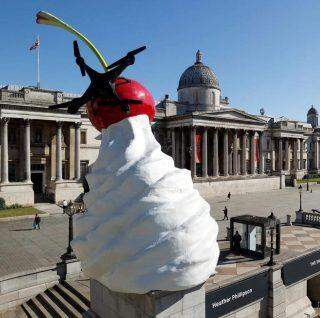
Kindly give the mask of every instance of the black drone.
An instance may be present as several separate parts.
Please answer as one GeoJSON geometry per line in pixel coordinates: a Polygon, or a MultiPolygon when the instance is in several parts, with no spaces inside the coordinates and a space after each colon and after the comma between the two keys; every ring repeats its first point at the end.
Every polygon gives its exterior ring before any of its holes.
{"type": "Polygon", "coordinates": [[[129,103],[134,104],[141,104],[141,100],[129,99],[120,99],[115,90],[115,81],[128,66],[134,64],[135,60],[135,55],[146,49],[146,46],[143,46],[127,53],[128,54],[107,67],[107,71],[104,73],[100,73],[94,70],[86,64],[80,53],[79,47],[77,41],[73,41],[74,55],[76,58],[76,62],[80,69],[82,76],[88,75],[91,82],[88,88],[81,97],[75,98],[71,101],[59,104],[49,106],[49,109],[54,109],[67,108],[67,112],[71,114],[77,113],[82,106],[91,100],[98,98],[103,98],[108,100],[108,105],[121,105],[121,109],[126,113],[130,111],[129,103]]]}

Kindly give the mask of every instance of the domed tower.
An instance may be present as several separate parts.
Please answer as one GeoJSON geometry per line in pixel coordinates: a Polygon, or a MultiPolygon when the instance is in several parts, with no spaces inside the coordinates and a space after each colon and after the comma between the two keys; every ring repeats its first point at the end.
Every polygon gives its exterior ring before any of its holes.
{"type": "Polygon", "coordinates": [[[202,56],[201,52],[198,50],[196,54],[196,62],[191,66],[186,69],[181,76],[179,81],[178,92],[178,102],[191,105],[187,107],[186,111],[210,111],[215,110],[220,108],[220,100],[221,92],[217,78],[213,71],[207,66],[203,64],[201,60],[202,56]]]}
{"type": "Polygon", "coordinates": [[[307,114],[307,122],[312,125],[313,129],[314,128],[318,126],[318,112],[314,107],[313,105],[312,105],[307,114]]]}

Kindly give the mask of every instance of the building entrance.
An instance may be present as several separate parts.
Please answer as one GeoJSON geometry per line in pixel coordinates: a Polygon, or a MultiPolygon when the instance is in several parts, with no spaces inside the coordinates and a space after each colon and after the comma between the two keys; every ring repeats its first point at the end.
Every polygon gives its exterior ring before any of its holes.
{"type": "Polygon", "coordinates": [[[41,172],[32,172],[31,175],[31,180],[33,183],[33,190],[35,194],[42,194],[43,192],[43,173],[41,172]]]}

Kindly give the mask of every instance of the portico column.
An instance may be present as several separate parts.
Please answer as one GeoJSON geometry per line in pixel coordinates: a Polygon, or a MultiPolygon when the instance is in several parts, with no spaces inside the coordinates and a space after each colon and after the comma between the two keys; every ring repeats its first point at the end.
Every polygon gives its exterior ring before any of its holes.
{"type": "Polygon", "coordinates": [[[195,158],[196,150],[196,127],[191,127],[191,131],[190,135],[191,139],[190,141],[191,149],[190,153],[191,161],[190,159],[191,166],[190,168],[192,177],[196,177],[196,162],[195,158]]]}
{"type": "Polygon", "coordinates": [[[255,137],[255,133],[253,130],[250,135],[250,169],[251,174],[255,174],[255,170],[256,166],[255,161],[255,152],[256,154],[255,147],[255,141],[254,143],[255,137]]]}
{"type": "Polygon", "coordinates": [[[218,130],[216,127],[213,132],[213,176],[215,177],[219,176],[219,157],[218,152],[219,148],[218,139],[218,130]]]}
{"type": "Polygon", "coordinates": [[[80,132],[81,122],[77,122],[76,124],[75,122],[75,178],[76,180],[80,179],[80,132]]]}
{"type": "Polygon", "coordinates": [[[290,170],[290,158],[289,145],[289,141],[287,137],[285,140],[285,170],[288,171],[290,170]]]}
{"type": "Polygon", "coordinates": [[[283,139],[279,138],[278,143],[279,147],[278,154],[278,171],[281,172],[282,172],[283,168],[283,155],[282,144],[282,140],[283,139]]]}
{"type": "Polygon", "coordinates": [[[294,170],[297,171],[298,169],[298,146],[297,141],[299,140],[295,139],[292,141],[294,142],[293,157],[293,162],[294,170]]]}
{"type": "Polygon", "coordinates": [[[313,145],[314,147],[314,151],[313,156],[314,154],[314,158],[313,162],[314,161],[313,165],[314,170],[318,170],[319,162],[319,144],[317,139],[316,138],[313,145]]]}
{"type": "Polygon", "coordinates": [[[175,130],[173,127],[171,130],[171,140],[172,152],[172,156],[175,166],[176,164],[176,145],[175,134],[175,130]]]}
{"type": "Polygon", "coordinates": [[[274,152],[275,146],[275,141],[272,137],[270,140],[271,154],[270,153],[271,164],[271,170],[270,168],[271,172],[272,172],[276,170],[275,165],[275,150],[274,152]]]}
{"type": "Polygon", "coordinates": [[[224,162],[223,170],[224,176],[228,176],[229,175],[228,170],[229,167],[228,162],[228,130],[226,129],[224,130],[223,141],[224,139],[223,146],[223,164],[224,162]]]}
{"type": "Polygon", "coordinates": [[[233,170],[233,175],[237,175],[238,173],[238,161],[237,163],[238,155],[238,140],[237,131],[236,129],[233,133],[233,156],[232,161],[233,159],[233,166],[232,164],[233,170]]]}
{"type": "Polygon", "coordinates": [[[207,158],[208,154],[207,147],[207,132],[208,132],[206,127],[204,127],[204,129],[202,139],[202,176],[206,178],[208,177],[207,166],[207,158]]]}
{"type": "Polygon", "coordinates": [[[185,132],[183,127],[181,127],[181,150],[180,148],[181,154],[181,168],[185,168],[185,132]]]}
{"type": "Polygon", "coordinates": [[[264,159],[263,144],[263,132],[259,132],[259,158],[260,156],[259,168],[260,174],[263,174],[265,169],[264,165],[265,157],[264,159]]]}
{"type": "Polygon", "coordinates": [[[1,171],[1,182],[4,183],[8,183],[8,134],[8,126],[9,118],[2,118],[1,121],[1,143],[2,147],[1,152],[1,166],[2,164],[1,171]]]}
{"type": "Polygon", "coordinates": [[[57,122],[56,139],[56,181],[61,181],[62,179],[62,156],[61,152],[62,140],[62,122],[57,122]]]}
{"type": "Polygon", "coordinates": [[[302,139],[300,139],[300,168],[299,166],[300,170],[302,170],[304,169],[304,140],[302,139]]]}
{"type": "Polygon", "coordinates": [[[24,140],[25,160],[25,180],[26,182],[30,182],[31,180],[31,162],[30,143],[30,120],[26,119],[24,121],[24,140]]]}
{"type": "Polygon", "coordinates": [[[246,175],[247,173],[247,133],[248,132],[244,131],[241,137],[242,141],[241,142],[241,173],[242,175],[246,175]]]}

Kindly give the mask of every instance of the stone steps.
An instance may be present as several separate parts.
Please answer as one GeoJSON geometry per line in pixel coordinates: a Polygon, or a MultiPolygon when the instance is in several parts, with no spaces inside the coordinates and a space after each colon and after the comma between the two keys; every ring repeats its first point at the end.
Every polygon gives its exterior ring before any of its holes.
{"type": "Polygon", "coordinates": [[[88,310],[90,306],[89,288],[88,281],[83,280],[84,284],[80,281],[66,282],[65,281],[55,285],[27,301],[13,311],[5,313],[0,317],[7,318],[48,318],[81,318],[88,310]]]}

